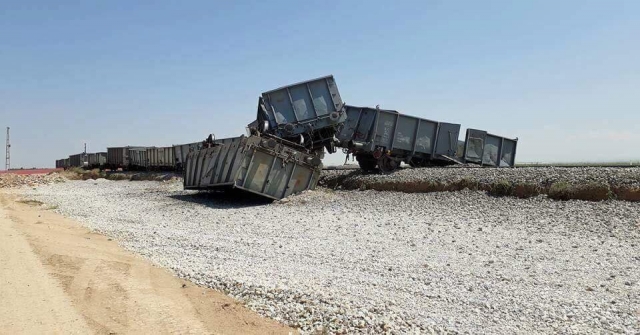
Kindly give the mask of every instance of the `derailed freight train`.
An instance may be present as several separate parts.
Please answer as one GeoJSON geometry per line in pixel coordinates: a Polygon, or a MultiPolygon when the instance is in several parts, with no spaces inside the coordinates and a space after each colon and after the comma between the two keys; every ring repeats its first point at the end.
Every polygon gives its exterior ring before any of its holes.
{"type": "Polygon", "coordinates": [[[180,171],[184,173],[184,187],[188,189],[210,189],[235,188],[277,199],[315,187],[325,152],[334,153],[339,147],[348,155],[353,155],[363,170],[391,173],[403,163],[416,167],[439,166],[458,164],[472,164],[497,167],[514,167],[517,140],[491,134],[486,131],[468,128],[463,142],[459,140],[461,124],[443,122],[407,115],[394,110],[347,105],[343,100],[333,76],[329,75],[266,91],[259,96],[256,119],[247,126],[248,135],[217,140],[210,136],[206,141],[170,146],[129,146],[108,148],[106,154],[80,154],[56,161],[56,166],[133,170],[180,171]]]}
{"type": "Polygon", "coordinates": [[[263,93],[258,102],[257,119],[248,125],[249,135],[215,141],[208,139],[204,148],[188,154],[185,162],[184,181],[184,189],[222,189],[235,188],[273,199],[280,199],[302,191],[315,188],[322,169],[322,160],[325,150],[330,153],[336,152],[337,139],[335,135],[347,116],[333,76],[327,76],[283,87],[263,93]]]}
{"type": "Polygon", "coordinates": [[[460,125],[456,124],[439,122],[401,114],[396,111],[377,108],[347,106],[347,120],[343,125],[337,135],[341,147],[346,148],[347,153],[353,154],[363,170],[373,170],[377,167],[384,172],[390,172],[398,168],[402,161],[413,166],[450,165],[456,163],[455,157],[457,150],[460,125]]]}
{"type": "Polygon", "coordinates": [[[336,136],[345,153],[353,155],[363,170],[368,171],[377,169],[385,173],[394,172],[403,162],[414,167],[439,166],[470,163],[492,166],[514,166],[517,139],[510,139],[490,134],[483,130],[469,129],[463,145],[464,152],[460,152],[459,141],[460,124],[441,122],[405,115],[393,110],[386,110],[378,108],[346,106],[347,119],[341,127],[336,136]]]}

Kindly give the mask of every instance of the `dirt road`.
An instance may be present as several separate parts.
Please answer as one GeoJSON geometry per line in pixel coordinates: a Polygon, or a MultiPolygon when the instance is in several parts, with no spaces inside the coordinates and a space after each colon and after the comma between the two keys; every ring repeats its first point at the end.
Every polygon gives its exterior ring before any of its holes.
{"type": "Polygon", "coordinates": [[[263,318],[221,293],[199,287],[175,277],[168,271],[154,266],[140,257],[125,251],[107,237],[90,232],[79,224],[34,204],[18,203],[16,196],[0,193],[0,302],[0,334],[54,333],[61,334],[143,334],[178,333],[201,334],[288,334],[297,332],[274,321],[263,318]]]}

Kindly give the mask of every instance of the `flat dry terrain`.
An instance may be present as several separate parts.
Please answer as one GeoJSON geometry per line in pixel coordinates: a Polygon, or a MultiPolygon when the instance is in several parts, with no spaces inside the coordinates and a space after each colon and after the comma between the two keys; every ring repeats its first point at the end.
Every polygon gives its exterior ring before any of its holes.
{"type": "Polygon", "coordinates": [[[169,271],[154,266],[140,257],[125,251],[109,238],[91,232],[80,225],[53,212],[17,202],[14,196],[0,192],[0,302],[0,328],[2,333],[11,334],[55,333],[60,334],[149,334],[172,333],[209,334],[288,334],[294,331],[272,320],[266,319],[247,309],[234,300],[216,291],[199,287],[173,276],[169,271]]]}
{"type": "MultiPolygon", "coordinates": [[[[543,195],[525,199],[489,196],[480,191],[413,193],[366,191],[334,191],[323,188],[271,204],[241,195],[185,191],[179,181],[110,181],[105,179],[58,183],[15,191],[22,197],[56,207],[55,212],[74,219],[93,231],[105,234],[127,249],[171,270],[182,278],[226,293],[260,314],[299,329],[307,335],[319,330],[340,334],[420,333],[487,334],[573,334],[612,333],[635,334],[640,330],[640,203],[610,199],[602,202],[574,200],[557,202],[543,195]]],[[[622,171],[613,181],[635,181],[636,171],[622,171]]],[[[362,176],[368,179],[401,179],[407,172],[389,176],[362,176]]],[[[521,175],[524,180],[536,180],[537,171],[521,175]]],[[[580,175],[564,173],[557,178],[584,178],[580,175]]],[[[437,174],[441,170],[412,173],[437,174]]],[[[594,177],[607,175],[593,170],[594,177]]]]}

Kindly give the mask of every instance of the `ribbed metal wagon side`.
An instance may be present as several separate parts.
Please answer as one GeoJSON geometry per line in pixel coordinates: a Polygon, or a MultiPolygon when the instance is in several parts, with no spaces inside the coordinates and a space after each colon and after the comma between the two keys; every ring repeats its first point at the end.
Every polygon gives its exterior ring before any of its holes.
{"type": "Polygon", "coordinates": [[[286,145],[283,140],[274,137],[246,136],[218,140],[210,147],[189,153],[186,160],[184,175],[184,188],[198,190],[235,188],[273,199],[280,199],[302,191],[315,188],[321,172],[321,160],[316,156],[303,150],[286,145]]]}
{"type": "Polygon", "coordinates": [[[335,152],[334,136],[338,128],[346,119],[346,114],[344,110],[344,105],[333,76],[329,75],[324,77],[309,80],[282,87],[262,93],[259,99],[257,117],[248,127],[261,133],[268,134],[300,144],[311,150],[320,151],[324,148],[330,153],[335,152]]]}
{"type": "Polygon", "coordinates": [[[146,149],[147,163],[147,168],[150,170],[160,171],[163,170],[169,171],[174,169],[176,164],[175,159],[174,147],[151,147],[146,149]]]}
{"type": "Polygon", "coordinates": [[[340,146],[346,149],[356,157],[362,169],[367,170],[372,170],[377,167],[386,172],[390,172],[394,170],[403,162],[414,166],[447,165],[456,163],[455,157],[458,149],[459,124],[440,122],[403,114],[394,110],[366,107],[346,106],[347,119],[340,129],[336,136],[340,142],[340,146]]]}
{"type": "Polygon", "coordinates": [[[487,131],[469,128],[466,133],[464,151],[464,161],[488,166],[501,167],[511,167],[515,166],[515,158],[518,139],[512,139],[488,133],[487,131]]]}
{"type": "Polygon", "coordinates": [[[202,141],[198,142],[188,143],[187,144],[173,145],[173,148],[175,164],[174,164],[177,171],[183,171],[186,160],[189,153],[198,150],[202,149],[202,141]]]}

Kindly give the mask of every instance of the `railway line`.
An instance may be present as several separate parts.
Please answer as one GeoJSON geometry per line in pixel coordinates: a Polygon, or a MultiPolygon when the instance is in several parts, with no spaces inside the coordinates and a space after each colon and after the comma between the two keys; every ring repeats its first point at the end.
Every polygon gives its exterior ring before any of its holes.
{"type": "Polygon", "coordinates": [[[212,133],[204,141],[168,146],[138,146],[108,147],[105,152],[74,154],[56,161],[56,168],[76,168],[133,171],[158,171],[183,173],[185,189],[202,190],[234,188],[258,194],[268,198],[277,199],[315,188],[323,168],[322,163],[325,153],[332,154],[340,150],[357,161],[359,169],[368,172],[391,174],[405,165],[421,167],[460,165],[473,165],[489,167],[514,167],[518,140],[493,134],[484,130],[468,128],[463,140],[459,140],[461,124],[437,121],[413,116],[378,107],[358,107],[344,103],[333,75],[328,75],[263,92],[259,97],[256,118],[247,125],[247,134],[236,137],[217,139],[212,133]]]}

